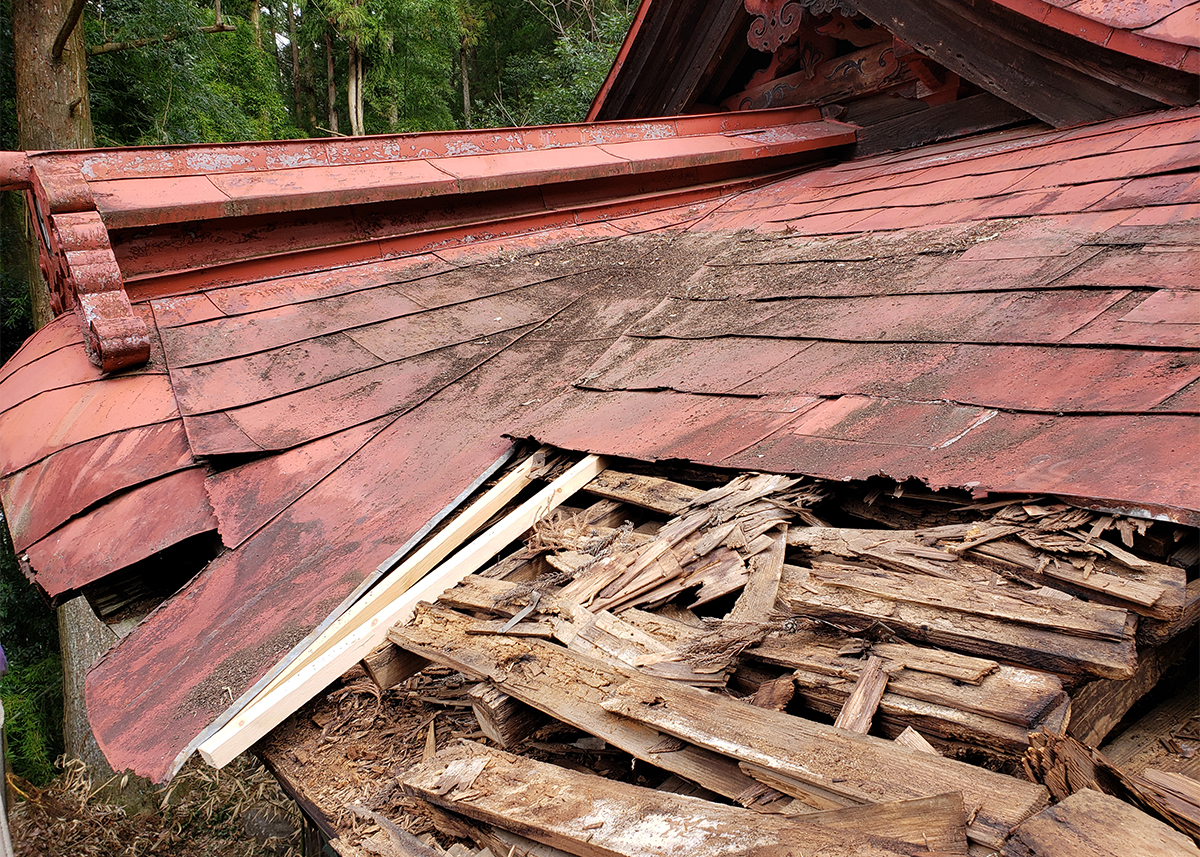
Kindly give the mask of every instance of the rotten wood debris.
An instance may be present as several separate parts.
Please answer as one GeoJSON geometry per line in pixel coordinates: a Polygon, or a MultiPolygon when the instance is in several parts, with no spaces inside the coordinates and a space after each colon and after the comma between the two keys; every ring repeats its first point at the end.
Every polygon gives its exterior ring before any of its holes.
{"type": "MultiPolygon", "coordinates": [[[[479,555],[473,541],[431,573],[452,587],[406,611],[354,674],[374,690],[375,707],[346,730],[361,737],[380,731],[381,700],[440,705],[467,726],[434,734],[433,719],[406,731],[411,748],[384,779],[338,795],[324,811],[358,829],[394,812],[498,855],[873,855],[1130,853],[1122,842],[1145,842],[1143,853],[1199,854],[1192,839],[1200,836],[1200,728],[1193,682],[1172,696],[1170,676],[1193,667],[1198,600],[1192,528],[1089,510],[1051,497],[972,498],[896,485],[835,484],[802,477],[658,467],[594,460],[586,485],[528,517],[532,483],[581,472],[579,462],[553,454],[529,476],[530,489],[475,525],[492,559],[459,568],[455,557],[479,555]],[[459,690],[445,697],[415,692],[427,675],[460,677],[459,690]],[[506,544],[498,537],[510,515],[519,515],[520,539],[506,544]],[[1172,704],[1145,723],[1143,697],[1172,704]]],[[[259,749],[303,793],[304,724],[310,706],[259,749]]],[[[342,854],[362,853],[335,823],[329,830],[342,854]]],[[[317,753],[330,752],[323,729],[317,753]]]]}

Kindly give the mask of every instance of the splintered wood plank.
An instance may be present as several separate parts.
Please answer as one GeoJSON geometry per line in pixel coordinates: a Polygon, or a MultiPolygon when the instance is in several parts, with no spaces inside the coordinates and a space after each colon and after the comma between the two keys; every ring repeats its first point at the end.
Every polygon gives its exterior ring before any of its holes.
{"type": "Polygon", "coordinates": [[[910,853],[910,848],[896,841],[714,803],[699,798],[662,792],[563,768],[474,744],[463,744],[440,752],[434,759],[413,768],[403,776],[404,790],[432,803],[584,857],[664,857],[686,853],[695,857],[734,857],[774,846],[790,846],[786,853],[799,857],[888,857],[910,853]]]}
{"type": "Polygon", "coordinates": [[[897,744],[920,752],[924,752],[931,755],[939,755],[938,751],[918,732],[910,726],[906,726],[904,730],[892,740],[897,744]]]}
{"type": "Polygon", "coordinates": [[[1149,561],[1135,572],[1108,558],[1094,557],[1092,571],[1087,573],[1071,564],[1069,560],[1047,561],[1042,553],[1028,545],[1011,539],[986,542],[969,550],[968,554],[976,560],[1039,585],[1048,585],[1099,603],[1121,606],[1139,614],[1169,621],[1178,617],[1182,612],[1185,600],[1186,570],[1149,561]]]}
{"type": "Polygon", "coordinates": [[[901,801],[894,801],[815,812],[806,812],[798,816],[801,820],[826,827],[853,832],[868,833],[899,840],[915,846],[920,850],[941,854],[966,854],[968,849],[966,833],[967,817],[961,793],[951,792],[930,797],[901,801]]]}
{"type": "Polygon", "coordinates": [[[361,660],[361,664],[377,687],[381,690],[388,690],[408,678],[416,674],[429,665],[429,662],[402,649],[387,641],[361,660]]]}
{"type": "Polygon", "coordinates": [[[544,714],[506,695],[490,683],[484,682],[470,688],[468,698],[481,731],[502,748],[511,749],[531,737],[547,720],[544,714]]]}
{"type": "Polygon", "coordinates": [[[837,716],[834,725],[839,728],[865,735],[870,729],[875,712],[883,696],[889,675],[884,671],[884,660],[872,654],[862,668],[857,681],[837,716]]]}
{"type": "Polygon", "coordinates": [[[922,576],[869,571],[845,566],[823,567],[818,562],[809,575],[809,582],[851,590],[890,601],[901,601],[919,606],[979,616],[1041,629],[1054,629],[1073,636],[1120,641],[1130,636],[1129,617],[1125,610],[1092,605],[1081,601],[1045,597],[1034,593],[1022,593],[1019,598],[1002,591],[945,580],[935,580],[922,576]]]}
{"type": "MultiPolygon", "coordinates": [[[[1072,711],[1067,733],[1088,746],[1098,747],[1138,701],[1147,693],[1156,687],[1164,672],[1180,657],[1191,642],[1182,635],[1169,643],[1141,652],[1137,669],[1133,677],[1127,680],[1099,679],[1082,686],[1071,693],[1072,711]]],[[[1107,751],[1117,765],[1121,765],[1127,760],[1107,751]]]]}
{"type": "Polygon", "coordinates": [[[667,740],[659,731],[605,711],[600,704],[608,695],[608,689],[632,673],[601,661],[575,654],[557,645],[536,639],[467,635],[471,620],[449,609],[422,605],[410,624],[393,627],[388,638],[401,647],[479,680],[489,679],[505,693],[568,724],[596,736],[639,759],[732,799],[757,785],[730,760],[712,751],[667,740]]]}
{"type": "MultiPolygon", "coordinates": [[[[973,745],[990,755],[1020,755],[1027,747],[1030,727],[1017,725],[956,706],[952,699],[945,703],[936,703],[895,693],[883,692],[874,711],[874,723],[883,735],[894,736],[911,724],[928,735],[954,744],[973,745]]],[[[839,717],[849,704],[850,693],[856,686],[847,681],[803,670],[796,670],[792,676],[797,695],[812,710],[831,717],[839,717]]],[[[1032,728],[1057,728],[1061,726],[1061,717],[1056,716],[1057,709],[1052,709],[1032,728]]]]}
{"type": "MultiPolygon", "coordinates": [[[[604,610],[594,612],[559,594],[541,595],[537,607],[539,619],[549,624],[552,636],[571,651],[617,664],[640,668],[650,674],[699,686],[724,686],[725,671],[697,672],[685,663],[673,660],[674,649],[640,628],[604,610]]],[[[513,617],[520,608],[509,598],[520,593],[518,585],[511,582],[470,575],[454,588],[441,594],[439,602],[461,609],[496,613],[513,617]]]]}
{"type": "Polygon", "coordinates": [[[1154,799],[1154,805],[1163,807],[1166,816],[1175,826],[1194,837],[1200,836],[1200,782],[1184,774],[1162,771],[1148,767],[1135,781],[1141,793],[1154,799]]]}
{"type": "MultiPolygon", "coordinates": [[[[893,659],[892,652],[906,658],[908,649],[915,649],[918,653],[939,651],[913,646],[877,643],[862,647],[862,651],[888,659],[890,674],[887,693],[976,713],[1030,729],[1046,711],[1064,699],[1061,679],[1052,674],[993,663],[989,673],[973,685],[955,677],[942,675],[912,667],[908,660],[893,659]]],[[[800,670],[817,677],[825,676],[827,680],[857,680],[863,664],[856,657],[840,654],[838,637],[827,640],[818,635],[799,633],[769,637],[759,645],[747,650],[746,655],[765,662],[800,670]]],[[[851,654],[858,654],[859,645],[850,645],[851,654]]]]}
{"type": "Polygon", "coordinates": [[[780,524],[779,532],[772,536],[770,549],[751,558],[751,571],[743,589],[728,617],[731,621],[750,622],[764,622],[768,620],[775,608],[784,561],[788,525],[780,524]]]}
{"type": "Polygon", "coordinates": [[[1011,828],[1047,803],[1044,788],[954,760],[931,757],[870,736],[861,735],[781,713],[758,708],[717,694],[662,682],[640,675],[630,675],[623,681],[613,681],[602,707],[694,744],[765,769],[800,786],[787,792],[798,797],[811,791],[845,805],[930,796],[958,790],[975,815],[967,832],[972,842],[993,847],[1001,845],[1011,828]]]}
{"type": "Polygon", "coordinates": [[[1135,854],[1141,857],[1196,857],[1200,851],[1191,839],[1122,800],[1086,788],[1017,826],[1001,853],[1006,857],[1128,857],[1135,854]]]}
{"type": "MultiPolygon", "coordinates": [[[[826,586],[823,581],[811,579],[807,569],[785,565],[780,597],[796,615],[865,627],[881,622],[904,638],[918,642],[926,642],[963,652],[1064,674],[1092,674],[1109,678],[1130,678],[1136,664],[1136,652],[1132,635],[1123,640],[1101,640],[1066,635],[1052,629],[1022,626],[996,618],[914,604],[902,599],[890,600],[846,587],[826,586]]],[[[849,568],[850,575],[861,573],[861,568],[849,568]]]]}
{"type": "Polygon", "coordinates": [[[609,469],[604,472],[585,487],[586,491],[608,499],[620,501],[661,513],[674,516],[686,509],[696,497],[703,493],[700,489],[661,478],[621,472],[609,469]]]}

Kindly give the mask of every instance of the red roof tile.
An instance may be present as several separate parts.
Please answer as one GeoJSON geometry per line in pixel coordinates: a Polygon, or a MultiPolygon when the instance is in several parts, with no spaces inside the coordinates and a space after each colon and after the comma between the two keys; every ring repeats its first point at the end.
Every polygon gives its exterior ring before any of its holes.
{"type": "MultiPolygon", "coordinates": [[[[460,149],[449,136],[70,154],[98,184],[219,177],[278,213],[208,221],[208,202],[140,230],[109,232],[137,312],[161,339],[146,370],[107,378],[84,361],[75,319],[64,317],[34,337],[0,374],[2,498],[44,587],[64,593],[192,534],[217,528],[226,550],[91,670],[87,703],[99,741],[114,765],[162,779],[200,732],[330,614],[506,448],[505,432],[579,449],[847,479],[879,475],[988,492],[1058,493],[1193,522],[1200,520],[1199,343],[1192,319],[1198,208],[1193,147],[1200,111],[1187,108],[1061,132],[1019,130],[796,172],[784,147],[736,164],[748,173],[702,172],[712,159],[812,141],[794,114],[785,133],[755,136],[745,117],[644,123],[639,134],[693,127],[685,142],[632,142],[636,124],[468,135],[460,149]],[[553,145],[580,181],[514,190],[503,199],[462,189],[411,203],[419,188],[395,182],[389,200],[343,208],[345,183],[319,194],[323,163],[456,161],[454,181],[490,175],[471,168],[504,158],[512,183],[538,185],[539,145],[553,145]],[[637,183],[626,160],[619,180],[592,182],[587,170],[607,170],[614,152],[669,172],[676,186],[637,183]],[[147,529],[121,541],[116,523],[132,518],[147,529]],[[277,191],[304,205],[334,205],[292,213],[277,191]],[[68,497],[49,498],[76,469],[68,497]],[[292,169],[283,185],[266,168],[292,169]]],[[[829,125],[825,143],[839,145],[845,127],[829,125]]]]}

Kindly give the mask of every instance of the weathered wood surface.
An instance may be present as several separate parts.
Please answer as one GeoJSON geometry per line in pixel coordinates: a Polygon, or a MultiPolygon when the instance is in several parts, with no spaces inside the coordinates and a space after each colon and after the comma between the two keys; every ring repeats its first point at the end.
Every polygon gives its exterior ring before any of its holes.
{"type": "Polygon", "coordinates": [[[1160,808],[1176,827],[1194,838],[1200,838],[1200,782],[1183,774],[1148,768],[1135,779],[1141,795],[1151,800],[1154,807],[1160,808]]]}
{"type": "Polygon", "coordinates": [[[1134,676],[1128,680],[1098,679],[1075,689],[1071,694],[1072,712],[1068,734],[1089,746],[1098,747],[1129,711],[1144,695],[1156,686],[1166,669],[1180,657],[1189,643],[1187,639],[1179,638],[1163,646],[1140,652],[1138,665],[1134,676]]]}
{"type": "Polygon", "coordinates": [[[1169,621],[1180,617],[1186,598],[1186,574],[1184,570],[1160,563],[1143,560],[1140,568],[1132,569],[1115,559],[1093,555],[1091,571],[1077,568],[1066,557],[1057,561],[1027,544],[1009,538],[982,544],[967,551],[967,555],[982,563],[1035,584],[1053,586],[1066,592],[1090,598],[1098,603],[1121,606],[1139,614],[1169,621]]]}
{"type": "Polygon", "coordinates": [[[927,753],[931,755],[940,755],[936,749],[918,732],[910,726],[906,726],[904,730],[897,736],[893,740],[898,744],[917,751],[927,753]]]}
{"type": "MultiPolygon", "coordinates": [[[[550,627],[552,636],[573,652],[611,662],[639,668],[649,674],[700,686],[722,686],[725,682],[725,670],[700,671],[672,658],[675,649],[650,634],[605,610],[594,612],[559,594],[539,595],[536,615],[550,627]]],[[[524,592],[519,584],[470,575],[460,585],[443,593],[439,598],[439,602],[458,608],[514,616],[521,608],[509,599],[524,592]]],[[[530,595],[526,591],[520,601],[527,601],[530,595]]],[[[467,633],[475,633],[479,627],[473,626],[467,633]]]]}
{"type": "MultiPolygon", "coordinates": [[[[1101,747],[1105,755],[1114,765],[1131,774],[1138,774],[1155,752],[1163,740],[1168,738],[1197,713],[1197,701],[1200,697],[1200,679],[1193,677],[1184,682],[1171,694],[1158,705],[1125,729],[1110,742],[1101,747]]],[[[1094,746],[1080,737],[1081,742],[1094,746]]]]}
{"type": "MultiPolygon", "coordinates": [[[[1126,617],[1126,636],[1119,639],[1096,639],[1059,633],[1050,623],[1057,611],[1050,604],[1011,604],[1008,600],[990,601],[996,613],[1026,614],[1045,624],[1041,627],[1025,626],[996,617],[965,612],[964,607],[981,603],[981,594],[967,591],[961,604],[948,601],[949,581],[935,580],[943,590],[938,594],[913,577],[874,571],[867,575],[859,568],[815,562],[814,574],[807,569],[785,565],[779,596],[796,615],[866,628],[879,622],[910,641],[926,642],[963,652],[1065,674],[1092,674],[1113,678],[1130,678],[1137,662],[1130,617],[1126,617]]],[[[1101,614],[1095,628],[1116,629],[1116,617],[1101,614]]]]}
{"type": "Polygon", "coordinates": [[[979,94],[921,110],[915,113],[865,125],[858,133],[854,152],[856,157],[902,150],[943,139],[1002,128],[1028,121],[1032,118],[1025,112],[1003,100],[988,93],[979,94]]]}
{"type": "MultiPolygon", "coordinates": [[[[967,817],[961,794],[952,792],[931,797],[900,801],[894,801],[815,812],[804,812],[797,817],[804,821],[843,830],[873,834],[903,841],[926,851],[941,854],[966,854],[968,847],[966,832],[967,817]]],[[[783,814],[790,814],[791,806],[783,814]]]]}
{"type": "MultiPolygon", "coordinates": [[[[930,737],[943,741],[976,747],[987,754],[1020,754],[1028,747],[1029,728],[1016,725],[955,707],[951,704],[940,704],[886,692],[881,695],[873,720],[885,735],[897,735],[907,726],[914,726],[930,737]]],[[[833,682],[828,677],[798,669],[792,676],[797,695],[813,710],[832,717],[839,717],[849,702],[849,696],[855,685],[833,682]]],[[[1045,727],[1061,727],[1062,718],[1050,712],[1045,727]]]]}
{"type": "Polygon", "coordinates": [[[474,686],[467,694],[481,730],[488,738],[504,749],[512,749],[531,737],[536,730],[548,721],[542,713],[508,696],[489,683],[485,682],[474,686]]]}
{"type": "Polygon", "coordinates": [[[820,793],[840,797],[848,804],[931,796],[950,790],[960,791],[975,814],[968,833],[973,842],[998,847],[1011,827],[1046,804],[1046,792],[1040,787],[953,760],[936,758],[895,746],[892,742],[865,736],[784,714],[761,709],[711,693],[667,684],[636,675],[613,683],[602,707],[646,724],[695,745],[714,750],[812,787],[820,793]]]}
{"type": "Polygon", "coordinates": [[[620,501],[668,515],[675,515],[686,509],[703,491],[681,483],[656,477],[625,473],[610,469],[601,474],[584,488],[587,492],[612,500],[620,501]]]}
{"type": "Polygon", "coordinates": [[[751,570],[744,587],[728,617],[731,621],[752,622],[763,622],[768,620],[774,611],[785,557],[787,524],[781,524],[777,533],[771,533],[772,543],[769,549],[752,557],[751,570]]]}
{"type": "Polygon", "coordinates": [[[664,740],[662,732],[607,712],[599,704],[608,697],[607,689],[627,673],[602,661],[575,654],[557,645],[534,639],[466,635],[471,620],[450,610],[422,605],[411,623],[393,628],[388,637],[398,645],[441,665],[450,666],[476,679],[490,679],[503,692],[566,723],[598,737],[641,760],[699,784],[732,800],[757,783],[739,771],[734,761],[708,750],[664,740]]]}
{"type": "Polygon", "coordinates": [[[360,662],[368,675],[380,690],[387,690],[422,670],[430,662],[401,649],[389,641],[382,644],[360,662]]]}
{"type": "Polygon", "coordinates": [[[769,636],[756,646],[747,650],[746,654],[764,662],[845,679],[856,680],[861,664],[856,658],[860,654],[877,655],[889,661],[890,675],[887,692],[975,713],[1031,729],[1048,709],[1064,699],[1061,680],[1053,674],[1004,665],[991,661],[903,643],[870,643],[833,635],[801,630],[794,633],[769,636]]]}
{"type": "Polygon", "coordinates": [[[670,857],[684,853],[697,857],[726,857],[753,855],[770,846],[785,846],[794,857],[890,857],[913,853],[913,848],[900,842],[819,825],[626,784],[585,773],[578,773],[478,745],[466,744],[440,752],[433,760],[409,770],[403,777],[405,790],[433,803],[583,857],[670,857]]]}
{"type": "Polygon", "coordinates": [[[1200,851],[1191,839],[1122,800],[1090,790],[1083,790],[1020,824],[1002,851],[1004,857],[1161,857],[1196,857],[1200,851]]]}
{"type": "Polygon", "coordinates": [[[888,673],[884,670],[884,659],[872,654],[860,669],[857,680],[848,694],[834,722],[835,727],[862,734],[866,734],[870,729],[873,718],[883,696],[888,680],[888,673]]]}

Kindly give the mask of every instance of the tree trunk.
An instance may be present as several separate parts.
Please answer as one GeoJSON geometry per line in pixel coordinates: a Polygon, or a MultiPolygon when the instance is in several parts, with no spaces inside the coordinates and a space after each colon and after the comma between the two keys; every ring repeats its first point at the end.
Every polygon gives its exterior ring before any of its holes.
{"type": "Polygon", "coordinates": [[[356,90],[356,104],[358,131],[359,136],[365,134],[364,104],[365,98],[364,87],[365,79],[363,71],[363,60],[361,51],[356,51],[356,75],[357,79],[356,90]]]}
{"type": "Polygon", "coordinates": [[[356,96],[357,76],[356,49],[352,42],[348,47],[347,103],[348,108],[351,136],[359,136],[359,131],[357,125],[356,96]]]}
{"type": "Polygon", "coordinates": [[[460,49],[460,62],[464,124],[466,128],[471,128],[471,108],[468,67],[469,67],[469,49],[464,41],[460,49]]]}
{"type": "Polygon", "coordinates": [[[335,136],[339,135],[338,118],[336,103],[337,93],[336,89],[335,68],[334,57],[331,37],[327,29],[324,33],[324,40],[326,52],[327,68],[327,95],[328,129],[335,136]]]}
{"type": "Polygon", "coordinates": [[[251,0],[250,7],[249,20],[253,30],[256,43],[261,49],[262,46],[262,33],[261,10],[259,0],[251,0]]]}
{"type": "MultiPolygon", "coordinates": [[[[53,45],[71,6],[70,0],[16,0],[12,5],[18,144],[19,149],[30,150],[88,148],[93,145],[93,129],[91,121],[86,78],[86,56],[81,27],[77,25],[65,42],[60,62],[55,62],[52,55],[53,45]]],[[[36,232],[28,229],[26,269],[31,272],[30,290],[34,324],[39,327],[51,319],[48,287],[41,275],[37,260],[38,254],[36,232]]]]}
{"type": "MultiPolygon", "coordinates": [[[[16,0],[12,3],[18,144],[24,150],[87,148],[93,146],[93,131],[88,100],[85,47],[81,27],[77,24],[65,42],[60,62],[53,60],[52,48],[72,3],[68,0],[16,0]]],[[[83,691],[83,678],[88,667],[115,642],[117,636],[97,619],[82,595],[59,607],[58,619],[64,678],[64,734],[67,757],[80,758],[92,766],[98,782],[104,782],[110,769],[97,744],[87,719],[83,691]]],[[[157,805],[149,783],[132,780],[123,783],[123,792],[110,796],[136,811],[144,811],[157,805]]],[[[35,261],[30,265],[34,323],[40,327],[48,321],[48,291],[35,261]]],[[[32,260],[37,258],[36,231],[30,230],[32,260]]]]}
{"type": "Polygon", "coordinates": [[[303,115],[302,95],[299,50],[296,39],[295,16],[292,3],[288,0],[287,5],[287,16],[288,34],[291,56],[294,105],[294,120],[297,127],[301,127],[303,115]]]}
{"type": "Polygon", "coordinates": [[[355,42],[350,42],[348,46],[348,64],[349,68],[347,94],[347,102],[350,115],[351,131],[351,136],[359,136],[364,134],[363,112],[363,69],[361,52],[355,42]]]}

